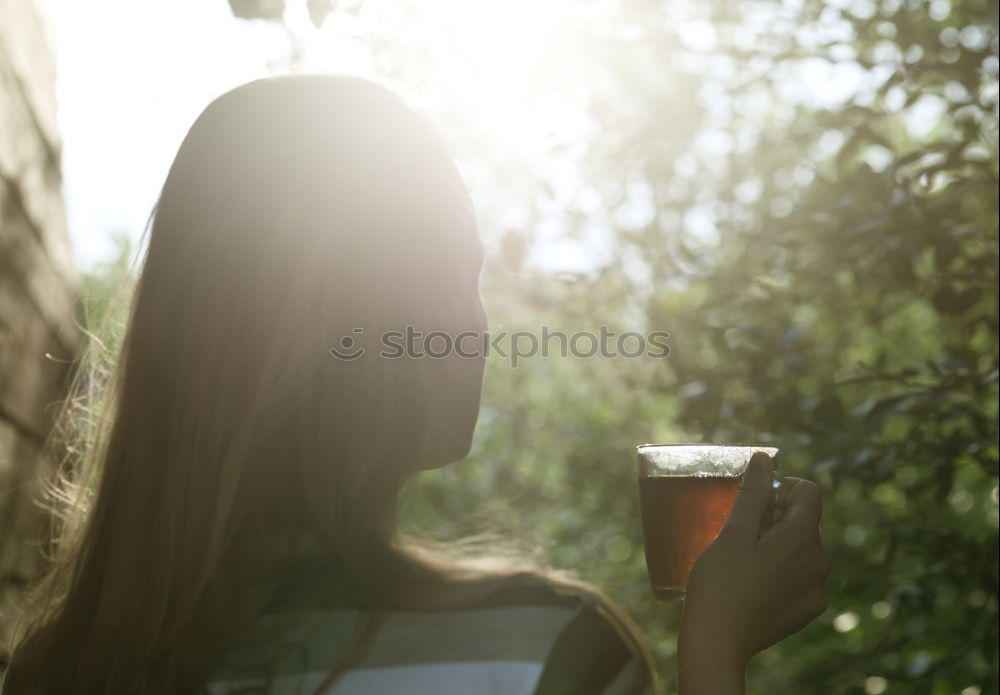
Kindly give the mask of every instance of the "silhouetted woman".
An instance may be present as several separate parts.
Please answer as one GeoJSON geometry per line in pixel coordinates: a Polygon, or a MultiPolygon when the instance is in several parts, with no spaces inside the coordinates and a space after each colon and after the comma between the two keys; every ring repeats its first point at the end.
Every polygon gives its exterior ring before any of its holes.
{"type": "MultiPolygon", "coordinates": [[[[220,96],[199,116],[179,149],[151,219],[149,243],[104,411],[87,424],[100,428],[94,444],[81,452],[59,552],[25,612],[26,634],[14,654],[4,695],[119,695],[211,692],[468,694],[489,693],[652,693],[650,656],[631,620],[598,592],[566,576],[508,556],[470,557],[406,537],[396,529],[397,496],[410,475],[466,457],[479,407],[486,322],[477,287],[482,258],[474,217],[461,176],[427,117],[385,86],[358,77],[301,75],[256,80],[220,96]],[[387,331],[445,331],[461,350],[444,359],[417,358],[386,347],[387,331]]],[[[801,627],[825,608],[818,489],[805,481],[791,486],[788,512],[775,527],[763,530],[771,463],[761,454],[721,538],[700,559],[692,578],[679,644],[682,695],[742,693],[744,668],[751,655],[801,627]]]]}

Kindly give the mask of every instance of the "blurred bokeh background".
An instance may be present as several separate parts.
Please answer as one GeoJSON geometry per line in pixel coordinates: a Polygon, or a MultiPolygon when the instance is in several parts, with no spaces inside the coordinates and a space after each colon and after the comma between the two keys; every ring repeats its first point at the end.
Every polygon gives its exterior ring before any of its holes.
{"type": "Polygon", "coordinates": [[[38,455],[74,357],[93,337],[126,270],[177,146],[194,118],[217,94],[260,75],[297,70],[334,70],[382,76],[400,84],[438,117],[470,187],[489,254],[481,286],[494,331],[668,331],[671,352],[665,359],[542,358],[490,361],[476,445],[468,461],[424,475],[407,497],[407,523],[441,539],[496,528],[539,545],[554,565],[575,570],[625,605],[646,632],[669,692],[679,607],[653,602],[645,580],[632,447],[642,442],[751,442],[778,445],[781,470],[820,482],[825,493],[824,536],[831,559],[830,610],[801,633],[756,658],[749,681],[753,692],[980,695],[998,692],[998,280],[998,12],[996,0],[662,0],[476,0],[175,0],[171,2],[0,0],[0,592],[0,627],[34,571],[45,513],[32,506],[38,455]]]}

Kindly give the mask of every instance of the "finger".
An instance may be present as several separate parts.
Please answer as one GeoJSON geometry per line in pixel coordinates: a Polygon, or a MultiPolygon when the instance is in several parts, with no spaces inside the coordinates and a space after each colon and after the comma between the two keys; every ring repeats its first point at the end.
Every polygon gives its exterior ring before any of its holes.
{"type": "Polygon", "coordinates": [[[754,541],[757,537],[771,501],[773,463],[767,453],[759,451],[753,454],[744,474],[737,498],[720,535],[732,536],[747,541],[754,541]]]}
{"type": "Polygon", "coordinates": [[[788,491],[788,507],[786,513],[787,520],[805,524],[818,524],[820,520],[822,511],[822,492],[818,485],[810,481],[799,479],[793,487],[788,491]]]}
{"type": "Polygon", "coordinates": [[[824,584],[815,591],[812,595],[813,600],[812,605],[815,618],[823,614],[829,606],[828,595],[824,584]]]}
{"type": "Polygon", "coordinates": [[[772,507],[768,521],[767,528],[772,527],[780,521],[784,516],[788,506],[788,497],[789,491],[799,479],[782,476],[775,471],[774,476],[775,480],[773,484],[774,489],[772,499],[772,507]]]}
{"type": "Polygon", "coordinates": [[[789,501],[789,495],[791,491],[798,483],[802,482],[801,478],[780,475],[776,474],[780,485],[776,489],[776,496],[778,504],[787,508],[789,501]]]}
{"type": "Polygon", "coordinates": [[[764,648],[800,630],[826,611],[828,607],[828,600],[825,586],[818,585],[809,588],[801,587],[801,592],[791,594],[784,600],[774,616],[774,620],[770,625],[770,633],[758,644],[758,649],[764,648]]]}
{"type": "MultiPolygon", "coordinates": [[[[792,493],[796,486],[802,483],[807,483],[812,486],[813,483],[804,479],[790,476],[788,477],[783,477],[781,481],[781,487],[778,491],[778,499],[775,506],[776,510],[776,523],[785,518],[793,504],[791,497],[792,493]]],[[[796,500],[802,499],[798,496],[805,494],[805,490],[801,490],[796,493],[796,500]]],[[[802,510],[798,510],[794,513],[798,514],[802,510]]]]}
{"type": "Polygon", "coordinates": [[[814,588],[797,603],[797,607],[800,612],[800,620],[801,624],[800,629],[810,622],[824,613],[828,607],[828,597],[825,586],[821,585],[814,588]]]}
{"type": "Polygon", "coordinates": [[[801,513],[811,523],[819,524],[822,514],[822,489],[814,482],[807,480],[801,480],[789,494],[789,512],[797,507],[796,513],[801,513]]]}
{"type": "Polygon", "coordinates": [[[819,578],[821,582],[825,582],[829,569],[829,560],[824,548],[823,548],[821,544],[813,550],[812,562],[819,578]]]}
{"type": "Polygon", "coordinates": [[[789,490],[788,501],[789,505],[782,518],[768,533],[771,542],[789,544],[793,547],[803,547],[819,540],[819,523],[822,511],[821,489],[811,481],[800,480],[789,490]]]}

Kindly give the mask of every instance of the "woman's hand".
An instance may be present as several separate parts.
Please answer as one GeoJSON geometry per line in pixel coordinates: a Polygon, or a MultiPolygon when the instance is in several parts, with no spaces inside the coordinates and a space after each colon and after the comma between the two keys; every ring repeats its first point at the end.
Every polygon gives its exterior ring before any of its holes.
{"type": "Polygon", "coordinates": [[[827,609],[825,585],[827,561],[820,534],[821,494],[818,485],[801,479],[785,478],[787,507],[772,526],[769,522],[773,507],[772,464],[766,453],[757,452],[749,463],[737,501],[718,538],[710,544],[695,563],[690,576],[678,644],[679,695],[743,693],[745,668],[751,656],[796,632],[827,609]]]}

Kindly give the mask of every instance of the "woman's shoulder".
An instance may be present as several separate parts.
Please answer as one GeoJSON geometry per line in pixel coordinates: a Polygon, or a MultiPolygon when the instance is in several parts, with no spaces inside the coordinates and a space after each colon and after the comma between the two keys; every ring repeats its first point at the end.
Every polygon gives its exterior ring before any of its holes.
{"type": "MultiPolygon", "coordinates": [[[[377,612],[377,626],[364,653],[330,693],[516,693],[546,695],[561,693],[615,695],[634,692],[640,662],[594,593],[542,581],[506,584],[476,601],[457,607],[431,611],[384,610],[377,612]]],[[[268,692],[286,692],[280,684],[315,687],[355,641],[373,614],[367,610],[314,606],[268,613],[260,618],[257,643],[265,645],[276,686],[268,692]]],[[[243,661],[260,660],[249,651],[243,661]]]]}
{"type": "Polygon", "coordinates": [[[623,623],[612,603],[594,589],[580,584],[563,585],[558,582],[542,582],[531,585],[506,589],[491,598],[496,602],[524,606],[555,606],[569,613],[549,646],[533,695],[559,695],[572,693],[576,695],[629,695],[652,692],[643,656],[628,637],[630,627],[623,623]]]}

